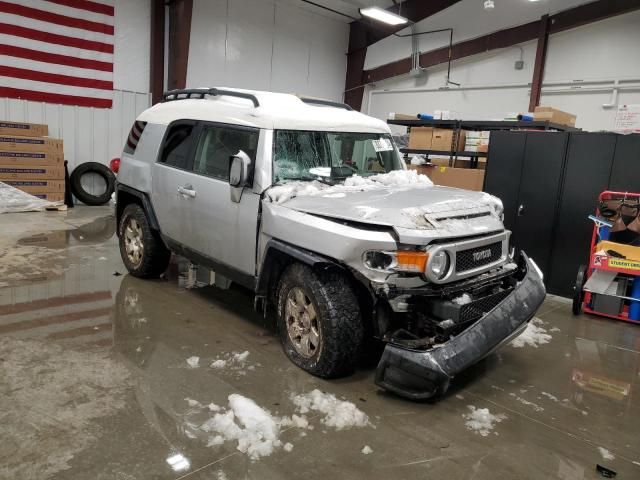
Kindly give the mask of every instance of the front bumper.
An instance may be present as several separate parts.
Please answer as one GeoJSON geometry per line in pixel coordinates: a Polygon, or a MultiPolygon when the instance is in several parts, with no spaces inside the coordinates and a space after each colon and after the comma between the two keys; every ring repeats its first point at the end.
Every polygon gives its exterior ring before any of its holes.
{"type": "Polygon", "coordinates": [[[470,327],[449,341],[428,351],[409,350],[392,344],[387,345],[377,368],[375,382],[381,387],[404,397],[416,400],[426,399],[445,392],[454,376],[482,359],[499,347],[521,333],[542,303],[546,295],[546,291],[538,270],[527,256],[522,252],[521,264],[525,270],[525,275],[509,296],[470,327]]]}

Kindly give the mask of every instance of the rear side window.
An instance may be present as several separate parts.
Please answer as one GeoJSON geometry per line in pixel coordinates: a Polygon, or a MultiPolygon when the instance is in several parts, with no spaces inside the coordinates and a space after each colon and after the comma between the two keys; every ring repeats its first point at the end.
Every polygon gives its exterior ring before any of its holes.
{"type": "Polygon", "coordinates": [[[126,153],[132,155],[134,154],[141,136],[147,123],[142,121],[135,121],[132,127],[128,136],[123,150],[126,153]]]}
{"type": "Polygon", "coordinates": [[[195,127],[193,124],[179,124],[170,127],[165,140],[160,162],[177,168],[184,169],[188,168],[190,146],[192,142],[192,134],[195,127]]]}
{"type": "Polygon", "coordinates": [[[194,161],[194,172],[226,181],[229,179],[230,157],[236,155],[240,150],[248,155],[254,166],[258,140],[258,131],[224,126],[214,126],[204,125],[200,135],[194,161]]]}

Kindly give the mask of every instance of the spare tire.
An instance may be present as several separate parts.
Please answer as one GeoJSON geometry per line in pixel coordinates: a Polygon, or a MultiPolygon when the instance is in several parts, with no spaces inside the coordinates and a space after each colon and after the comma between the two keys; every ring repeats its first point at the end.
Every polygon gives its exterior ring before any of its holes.
{"type": "Polygon", "coordinates": [[[95,206],[104,205],[110,200],[115,188],[115,175],[103,164],[96,162],[87,162],[81,164],[74,169],[70,178],[70,183],[71,191],[79,200],[88,205],[95,206]]]}

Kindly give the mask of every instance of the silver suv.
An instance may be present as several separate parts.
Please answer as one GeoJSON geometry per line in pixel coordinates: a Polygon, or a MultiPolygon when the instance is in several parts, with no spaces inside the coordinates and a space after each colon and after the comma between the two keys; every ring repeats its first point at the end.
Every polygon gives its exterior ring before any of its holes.
{"type": "Polygon", "coordinates": [[[117,185],[117,219],[122,259],[132,276],[156,277],[166,270],[172,251],[254,291],[256,308],[275,310],[283,349],[292,362],[316,376],[333,377],[352,372],[367,340],[374,337],[386,345],[375,374],[378,386],[416,400],[443,393],[454,376],[524,330],[546,295],[540,270],[525,254],[509,252],[509,233],[502,224],[502,202],[488,194],[436,186],[425,176],[406,169],[386,124],[341,104],[290,95],[245,90],[212,88],[166,92],[163,101],[142,113],[133,126],[124,149],[117,185]]]}

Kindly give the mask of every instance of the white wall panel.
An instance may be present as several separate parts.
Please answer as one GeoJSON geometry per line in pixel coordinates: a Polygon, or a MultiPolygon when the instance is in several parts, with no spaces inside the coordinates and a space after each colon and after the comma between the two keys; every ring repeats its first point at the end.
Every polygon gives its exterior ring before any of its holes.
{"type": "Polygon", "coordinates": [[[346,52],[348,44],[349,25],[296,6],[287,1],[261,0],[194,0],[187,78],[187,87],[224,85],[243,88],[290,92],[341,100],[346,71],[346,52]]]}
{"type": "Polygon", "coordinates": [[[71,170],[79,163],[87,161],[95,161],[106,164],[114,157],[120,156],[127,135],[136,117],[150,105],[150,94],[115,90],[113,109],[99,109],[59,105],[4,98],[0,99],[0,119],[36,123],[46,123],[49,127],[49,136],[64,139],[64,154],[71,170]]]}
{"type": "Polygon", "coordinates": [[[150,62],[150,0],[115,0],[115,19],[114,28],[115,32],[114,47],[114,88],[121,90],[127,90],[137,92],[149,92],[150,62]]]}

